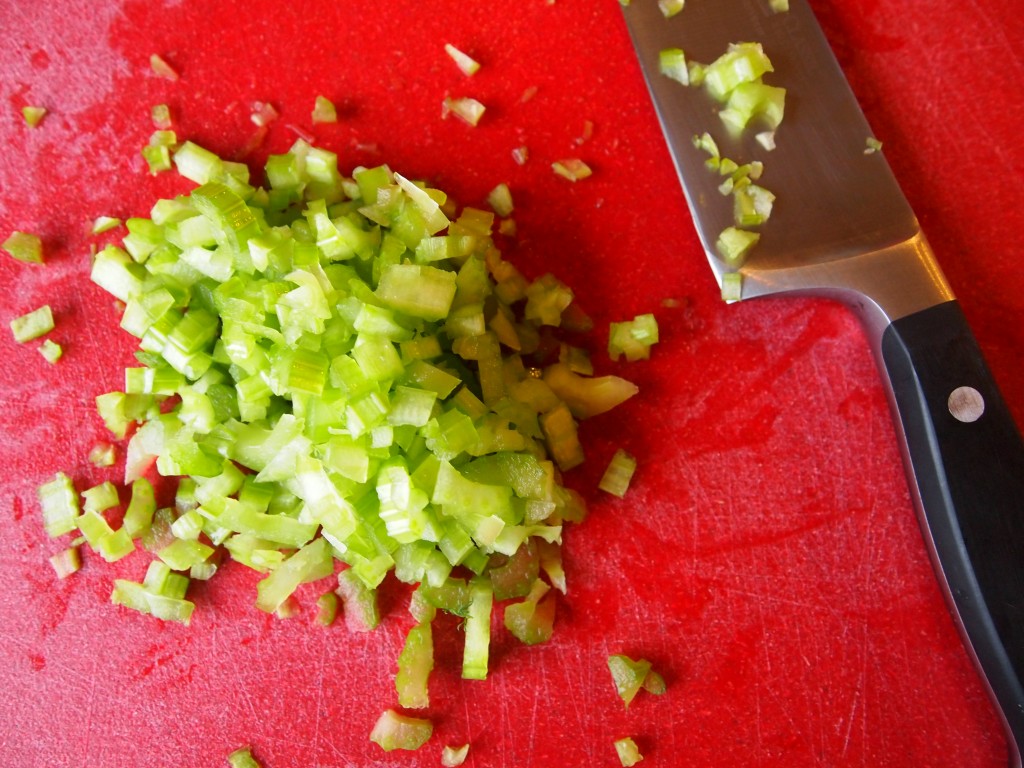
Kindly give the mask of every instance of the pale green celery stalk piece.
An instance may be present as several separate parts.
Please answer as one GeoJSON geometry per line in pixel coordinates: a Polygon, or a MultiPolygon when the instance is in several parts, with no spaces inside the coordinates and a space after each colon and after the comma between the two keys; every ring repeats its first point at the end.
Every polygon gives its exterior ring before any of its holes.
{"type": "Polygon", "coordinates": [[[403,750],[416,750],[423,746],[431,737],[433,730],[432,724],[429,720],[401,715],[393,710],[389,709],[384,711],[375,724],[370,734],[370,740],[380,746],[384,751],[403,750]]]}
{"type": "Polygon", "coordinates": [[[333,558],[326,539],[319,537],[304,546],[287,559],[268,576],[259,582],[257,586],[258,597],[256,603],[258,608],[269,613],[276,611],[295,590],[301,584],[327,577],[333,573],[333,558]]]}
{"type": "Polygon", "coordinates": [[[119,496],[117,488],[112,482],[108,481],[83,491],[82,495],[84,500],[84,510],[87,512],[94,512],[98,513],[114,507],[119,504],[119,496]]]}
{"type": "Polygon", "coordinates": [[[620,498],[624,497],[628,489],[637,465],[635,458],[622,449],[618,449],[613,456],[599,483],[599,488],[604,491],[620,498]]]}
{"type": "Polygon", "coordinates": [[[148,479],[141,477],[133,481],[131,487],[131,498],[123,519],[122,527],[132,539],[141,537],[151,527],[156,505],[153,486],[148,479]]]}
{"type": "Polygon", "coordinates": [[[662,74],[686,86],[690,85],[689,72],[684,52],[681,48],[670,48],[659,51],[659,69],[662,74]]]}
{"type": "Polygon", "coordinates": [[[458,747],[455,747],[447,745],[443,748],[441,758],[441,763],[444,768],[456,768],[464,763],[468,755],[470,745],[468,743],[458,747]]]}
{"type": "Polygon", "coordinates": [[[171,528],[172,533],[180,540],[193,541],[197,541],[199,536],[203,529],[204,517],[196,510],[188,510],[172,523],[171,528]]]}
{"type": "Polygon", "coordinates": [[[338,119],[336,107],[331,101],[322,95],[318,95],[315,100],[314,107],[311,116],[313,124],[326,123],[336,123],[338,119]]]}
{"type": "Polygon", "coordinates": [[[431,623],[421,623],[412,627],[407,634],[403,648],[398,658],[398,671],[395,678],[395,684],[399,705],[405,708],[425,708],[429,706],[428,680],[434,665],[434,656],[431,623]]]}
{"type": "Polygon", "coordinates": [[[757,43],[740,43],[730,45],[728,50],[708,66],[703,76],[703,86],[714,99],[724,103],[735,88],[744,83],[758,82],[763,74],[773,71],[772,64],[765,54],[761,45],[757,43]]]}
{"type": "Polygon", "coordinates": [[[175,69],[158,54],[155,53],[150,56],[150,65],[153,73],[160,77],[173,81],[177,81],[179,76],[175,69]]]}
{"type": "Polygon", "coordinates": [[[550,274],[545,274],[530,284],[526,292],[527,302],[524,313],[526,319],[536,321],[541,325],[557,326],[561,325],[563,313],[573,300],[574,294],[570,288],[550,274]]]}
{"type": "Polygon", "coordinates": [[[39,347],[40,354],[51,364],[56,364],[63,354],[63,348],[58,344],[47,338],[39,347]]]}
{"type": "Polygon", "coordinates": [[[650,662],[644,659],[635,660],[625,655],[617,654],[609,656],[607,663],[617,692],[627,708],[642,687],[658,696],[665,691],[664,679],[657,673],[652,671],[652,666],[650,662]]]}
{"type": "Polygon", "coordinates": [[[338,596],[333,592],[327,592],[319,596],[317,603],[317,622],[323,626],[330,626],[335,621],[338,611],[338,596]]]}
{"type": "Polygon", "coordinates": [[[500,217],[507,217],[514,211],[514,205],[510,190],[507,184],[503,182],[499,184],[491,190],[487,197],[487,202],[500,217]]]}
{"type": "Polygon", "coordinates": [[[115,585],[110,600],[115,604],[121,605],[143,613],[147,613],[164,620],[173,621],[188,625],[195,607],[193,602],[184,599],[154,593],[147,590],[142,584],[120,579],[115,581],[115,585]]]}
{"type": "Polygon", "coordinates": [[[407,264],[398,264],[387,267],[383,272],[375,294],[391,308],[412,316],[435,321],[446,318],[451,307],[456,291],[456,273],[425,265],[407,264]]]}
{"type": "Polygon", "coordinates": [[[575,182],[590,177],[594,171],[582,160],[578,158],[566,158],[554,162],[551,167],[555,174],[572,182],[575,182]]]}
{"type": "Polygon", "coordinates": [[[720,234],[715,245],[716,250],[726,263],[733,267],[737,267],[741,265],[750,251],[760,239],[760,234],[731,226],[724,229],[720,234]]]}
{"type": "Polygon", "coordinates": [[[338,573],[338,588],[335,593],[341,598],[347,627],[352,631],[366,632],[374,629],[381,623],[376,590],[368,587],[351,567],[338,573]]]}
{"type": "Polygon", "coordinates": [[[180,175],[200,185],[213,181],[221,177],[224,171],[223,163],[219,157],[213,153],[190,141],[185,141],[174,154],[174,163],[180,175]]]}
{"type": "Polygon", "coordinates": [[[608,350],[611,359],[617,361],[623,354],[629,362],[649,358],[651,346],[659,341],[659,330],[655,317],[651,314],[637,316],[633,321],[615,322],[610,323],[608,350]]]}
{"type": "Polygon", "coordinates": [[[549,594],[550,587],[538,578],[534,583],[527,597],[523,601],[506,606],[504,613],[504,624],[511,634],[525,644],[532,645],[548,641],[552,635],[556,606],[553,592],[549,594]]]}
{"type": "Polygon", "coordinates": [[[555,363],[544,370],[543,379],[554,392],[568,407],[574,417],[586,419],[603,413],[626,401],[639,392],[638,387],[627,380],[615,376],[585,377],[577,375],[567,366],[561,363],[555,363]]]}
{"type": "Polygon", "coordinates": [[[23,343],[37,338],[53,330],[54,324],[52,312],[48,304],[14,319],[10,321],[10,327],[16,343],[23,343]]]}
{"type": "Polygon", "coordinates": [[[53,479],[38,488],[37,493],[41,505],[44,527],[48,535],[53,538],[75,530],[80,513],[78,494],[70,477],[62,472],[58,472],[53,479]]]}
{"type": "Polygon", "coordinates": [[[157,552],[157,556],[173,570],[178,571],[187,571],[194,565],[205,562],[214,552],[213,548],[198,541],[182,539],[175,539],[172,543],[157,552]]]}
{"type": "Polygon", "coordinates": [[[630,768],[640,762],[643,758],[635,741],[630,737],[625,737],[614,741],[614,746],[621,765],[625,768],[630,768]]]}
{"type": "Polygon", "coordinates": [[[59,579],[63,579],[81,569],[81,560],[79,548],[76,546],[72,546],[57,553],[50,557],[49,561],[59,579]]]}
{"type": "Polygon", "coordinates": [[[564,403],[541,416],[540,421],[550,453],[561,470],[566,471],[580,465],[586,459],[579,439],[576,423],[568,406],[564,403]]]}
{"type": "Polygon", "coordinates": [[[723,275],[721,292],[722,300],[726,302],[731,302],[740,301],[742,297],[742,291],[743,275],[739,272],[728,272],[723,275]]]}
{"type": "Polygon", "coordinates": [[[658,5],[665,18],[670,18],[676,15],[682,11],[685,5],[685,0],[658,0],[658,5]]]}
{"type": "Polygon", "coordinates": [[[40,106],[28,105],[21,108],[22,115],[25,122],[30,128],[35,128],[40,124],[48,112],[46,108],[40,106]]]}
{"type": "Polygon", "coordinates": [[[479,70],[480,64],[473,58],[450,43],[446,43],[444,47],[445,51],[451,58],[462,73],[467,76],[472,76],[479,70]]]}
{"type": "Polygon", "coordinates": [[[25,263],[42,264],[44,260],[41,238],[37,235],[18,231],[14,231],[4,242],[1,247],[14,258],[25,263]]]}
{"type": "Polygon", "coordinates": [[[90,463],[97,467],[106,467],[113,466],[116,462],[117,455],[115,446],[109,443],[101,442],[93,446],[90,450],[88,457],[90,463]]]}
{"type": "Polygon", "coordinates": [[[229,754],[227,758],[230,768],[262,768],[261,764],[254,758],[251,752],[251,747],[246,746],[236,750],[229,754]]]}
{"type": "Polygon", "coordinates": [[[442,104],[442,117],[446,118],[449,114],[453,114],[462,121],[471,126],[476,126],[484,115],[486,108],[482,103],[472,97],[446,97],[442,104]]]}
{"type": "Polygon", "coordinates": [[[493,593],[489,582],[476,576],[470,583],[470,603],[465,626],[465,642],[462,669],[462,678],[467,679],[482,680],[487,678],[489,656],[491,615],[493,600],[493,593]]]}

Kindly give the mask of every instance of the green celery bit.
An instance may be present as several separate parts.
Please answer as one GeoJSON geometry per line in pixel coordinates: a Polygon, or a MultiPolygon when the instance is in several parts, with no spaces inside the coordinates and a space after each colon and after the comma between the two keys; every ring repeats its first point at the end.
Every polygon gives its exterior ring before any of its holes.
{"type": "Polygon", "coordinates": [[[375,629],[380,624],[380,614],[378,606],[376,590],[368,587],[352,567],[338,573],[338,588],[336,592],[342,601],[346,623],[350,630],[363,632],[375,629]]]}
{"type": "Polygon", "coordinates": [[[63,348],[58,344],[49,339],[45,339],[42,343],[39,348],[40,353],[49,363],[54,364],[60,359],[63,354],[63,348]]]}
{"type": "Polygon", "coordinates": [[[246,746],[236,750],[229,754],[227,758],[230,768],[263,768],[260,764],[252,755],[250,747],[246,746]]]}
{"type": "Polygon", "coordinates": [[[10,321],[10,326],[14,339],[18,343],[23,343],[37,338],[53,330],[54,324],[52,312],[48,304],[14,319],[10,321]]]}
{"type": "Polygon", "coordinates": [[[470,583],[470,604],[465,626],[465,640],[462,669],[462,678],[467,679],[482,680],[487,678],[490,640],[491,613],[493,601],[493,593],[489,582],[476,576],[470,583]]]}
{"type": "Polygon", "coordinates": [[[607,663],[617,692],[627,707],[642,687],[646,688],[653,693],[664,692],[664,682],[660,675],[652,672],[651,663],[644,659],[635,660],[625,655],[616,654],[609,656],[607,663]],[[652,674],[655,676],[649,687],[647,681],[652,674]]]}
{"type": "Polygon", "coordinates": [[[18,231],[14,231],[3,243],[1,247],[15,259],[27,263],[42,264],[44,260],[43,255],[41,238],[37,235],[18,231]]]}
{"type": "Polygon", "coordinates": [[[759,240],[760,234],[730,226],[724,229],[720,234],[715,245],[716,250],[723,260],[732,267],[737,267],[743,263],[750,251],[759,240]]]}
{"type": "Polygon", "coordinates": [[[193,603],[187,600],[153,593],[145,589],[143,585],[130,581],[117,579],[110,600],[115,604],[122,605],[143,613],[147,613],[164,620],[173,621],[188,625],[195,607],[193,603]]]}
{"type": "Polygon", "coordinates": [[[25,105],[21,110],[24,121],[28,127],[33,128],[37,127],[49,111],[44,107],[32,105],[25,105]]]}
{"type": "Polygon", "coordinates": [[[636,459],[621,449],[617,449],[598,484],[600,489],[620,498],[624,497],[637,466],[636,459]]]}
{"type": "Polygon", "coordinates": [[[405,708],[424,708],[429,707],[428,680],[434,664],[432,632],[430,623],[422,623],[413,626],[407,634],[403,648],[398,658],[398,671],[395,678],[395,685],[399,705],[405,708]]]}
{"type": "Polygon", "coordinates": [[[223,499],[217,506],[223,506],[219,512],[215,512],[213,505],[205,505],[201,509],[211,516],[217,524],[239,533],[244,533],[274,541],[283,546],[301,547],[314,537],[317,527],[315,523],[306,523],[285,515],[262,513],[234,499],[223,499]]]}
{"type": "Polygon", "coordinates": [[[333,123],[337,122],[337,112],[333,103],[328,99],[321,95],[317,95],[311,117],[313,124],[324,123],[333,123]]]}
{"type": "Polygon", "coordinates": [[[536,579],[525,599],[518,603],[507,605],[504,612],[504,624],[511,634],[525,644],[532,645],[548,641],[552,635],[555,615],[556,602],[549,586],[541,580],[536,579]]]}
{"type": "Polygon", "coordinates": [[[106,534],[99,540],[95,548],[104,559],[108,562],[114,562],[124,557],[133,552],[135,548],[131,538],[123,527],[106,534]]]}
{"type": "Polygon", "coordinates": [[[89,488],[82,493],[84,500],[84,510],[87,512],[95,512],[99,513],[112,508],[119,504],[119,495],[116,487],[111,481],[107,481],[99,485],[89,488]]]}
{"type": "Polygon", "coordinates": [[[174,154],[174,162],[180,175],[200,185],[204,185],[220,177],[223,173],[223,162],[213,153],[189,141],[185,141],[174,154]]]}
{"type": "Polygon", "coordinates": [[[78,546],[72,546],[55,554],[48,559],[50,563],[59,579],[63,579],[81,569],[81,558],[78,546]]]}
{"type": "Polygon", "coordinates": [[[633,321],[616,322],[610,323],[608,350],[610,358],[616,361],[624,354],[628,361],[634,361],[649,358],[651,346],[659,341],[659,329],[655,318],[653,314],[638,315],[633,321]]]}
{"type": "Polygon", "coordinates": [[[44,526],[47,534],[53,538],[75,530],[80,515],[78,494],[70,477],[62,472],[58,472],[53,479],[38,488],[37,493],[41,508],[44,526]]]}
{"type": "Polygon", "coordinates": [[[469,751],[469,743],[456,747],[447,745],[443,748],[441,758],[441,765],[445,768],[456,768],[464,763],[469,751]]]}
{"type": "Polygon", "coordinates": [[[397,264],[389,266],[383,272],[375,294],[391,308],[409,315],[435,321],[443,319],[447,316],[456,292],[456,273],[434,267],[415,264],[397,264]]]}
{"type": "Polygon", "coordinates": [[[703,85],[710,95],[718,101],[725,102],[733,90],[741,84],[758,81],[763,74],[773,71],[772,65],[759,43],[740,43],[730,45],[728,51],[707,67],[704,74],[703,85]]]}
{"type": "Polygon", "coordinates": [[[175,539],[171,544],[157,552],[158,557],[166,563],[173,571],[188,571],[193,565],[204,562],[212,555],[214,550],[207,545],[195,540],[175,539]]]}
{"type": "Polygon", "coordinates": [[[323,626],[330,626],[335,621],[338,611],[338,598],[335,592],[327,592],[319,596],[317,603],[317,622],[323,626]]]}
{"type": "Polygon", "coordinates": [[[292,594],[299,585],[325,578],[333,573],[333,560],[327,539],[318,537],[301,548],[288,558],[268,576],[259,582],[257,586],[258,595],[256,604],[259,609],[269,613],[276,611],[292,594]]]}
{"type": "Polygon", "coordinates": [[[614,741],[614,746],[621,765],[625,768],[630,768],[640,762],[643,758],[634,740],[630,737],[625,737],[614,741]]]}
{"type": "Polygon", "coordinates": [[[389,709],[384,712],[373,727],[370,736],[370,740],[379,745],[384,751],[403,750],[416,750],[423,746],[431,736],[433,731],[433,727],[429,720],[405,716],[389,709]]]}
{"type": "Polygon", "coordinates": [[[503,565],[494,565],[493,560],[487,574],[492,585],[495,599],[501,601],[513,598],[524,597],[529,594],[537,581],[540,569],[540,562],[536,547],[528,541],[523,543],[503,565]]]}
{"type": "Polygon", "coordinates": [[[670,48],[659,51],[659,69],[660,73],[684,85],[689,85],[690,83],[688,67],[683,50],[678,48],[670,48]]]}

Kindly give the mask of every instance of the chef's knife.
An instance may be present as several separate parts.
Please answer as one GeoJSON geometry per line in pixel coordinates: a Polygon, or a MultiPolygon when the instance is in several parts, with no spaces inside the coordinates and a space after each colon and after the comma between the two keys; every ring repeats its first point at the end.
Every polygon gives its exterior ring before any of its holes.
{"type": "Polygon", "coordinates": [[[922,231],[881,152],[866,152],[872,132],[806,0],[791,0],[788,12],[773,13],[767,0],[692,0],[679,15],[666,19],[655,0],[634,0],[622,10],[701,240],[718,283],[731,268],[716,254],[715,243],[723,228],[734,224],[732,202],[718,191],[723,178],[706,167],[707,154],[694,146],[693,138],[709,131],[724,156],[741,163],[759,160],[765,165],[759,184],[777,195],[769,220],[759,227],[761,238],[740,268],[743,299],[775,294],[819,295],[842,300],[859,315],[886,385],[923,534],[954,618],[1004,720],[1011,766],[1020,766],[1024,737],[1024,444],[922,231]],[[785,115],[770,152],[755,138],[756,128],[733,137],[716,114],[721,107],[698,87],[687,87],[660,73],[659,52],[680,47],[691,61],[710,63],[735,42],[760,42],[775,68],[763,81],[787,89],[785,115]]]}

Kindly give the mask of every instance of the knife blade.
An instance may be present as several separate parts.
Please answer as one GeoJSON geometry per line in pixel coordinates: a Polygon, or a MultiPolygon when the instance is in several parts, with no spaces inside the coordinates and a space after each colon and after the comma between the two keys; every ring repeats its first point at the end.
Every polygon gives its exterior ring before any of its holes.
{"type": "Polygon", "coordinates": [[[790,0],[788,12],[774,13],[766,0],[719,0],[690,3],[677,15],[667,19],[653,0],[634,0],[622,8],[651,97],[708,261],[719,284],[730,270],[742,274],[742,299],[774,295],[820,295],[845,302],[860,318],[885,385],[922,534],[952,616],[1000,714],[1007,734],[1009,765],[1020,767],[1024,738],[1024,443],[951,289],[912,210],[881,152],[865,153],[872,131],[807,0],[790,0]],[[709,63],[738,42],[760,42],[775,68],[763,81],[786,89],[786,113],[770,152],[755,137],[755,128],[732,135],[716,114],[721,107],[699,87],[688,87],[660,73],[659,53],[666,48],[681,48],[689,60],[709,63]],[[707,154],[694,146],[693,138],[709,131],[723,155],[741,164],[759,159],[765,166],[759,183],[777,196],[769,220],[759,227],[760,239],[738,270],[717,255],[715,243],[722,230],[734,223],[732,203],[718,191],[723,178],[706,167],[707,154]]]}

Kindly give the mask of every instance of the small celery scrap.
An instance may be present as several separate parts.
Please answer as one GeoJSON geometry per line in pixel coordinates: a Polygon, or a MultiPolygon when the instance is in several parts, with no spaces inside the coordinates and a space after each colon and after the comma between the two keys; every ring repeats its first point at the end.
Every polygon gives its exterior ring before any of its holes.
{"type": "Polygon", "coordinates": [[[100,216],[93,220],[91,228],[91,234],[95,235],[100,234],[120,226],[122,222],[120,218],[105,216],[100,216]]]}
{"type": "Polygon", "coordinates": [[[629,768],[644,760],[636,743],[632,737],[625,737],[614,741],[614,746],[621,765],[625,768],[629,768]]]}
{"type": "Polygon", "coordinates": [[[592,169],[582,160],[578,158],[566,158],[552,163],[552,169],[557,175],[570,181],[575,182],[592,176],[592,169]]]}
{"type": "Polygon", "coordinates": [[[444,47],[445,51],[464,75],[471,76],[475,74],[480,68],[480,64],[473,58],[450,43],[446,43],[444,47]]]}
{"type": "Polygon", "coordinates": [[[599,489],[621,498],[625,496],[637,466],[635,458],[622,449],[618,449],[613,456],[599,483],[599,489]]]}
{"type": "MultiPolygon", "coordinates": [[[[125,305],[120,327],[138,339],[137,364],[125,370],[124,387],[96,397],[97,412],[116,440],[125,440],[123,485],[131,490],[120,528],[110,525],[122,491],[103,484],[86,492],[84,512],[71,479],[62,474],[39,489],[44,524],[51,537],[79,533],[103,558],[114,561],[140,546],[154,557],[142,581],[116,581],[112,602],[169,621],[189,623],[196,605],[186,596],[192,579],[211,579],[225,557],[257,572],[256,608],[282,618],[297,614],[305,589],[318,593],[316,621],[329,625],[341,609],[350,631],[370,631],[382,621],[377,591],[389,576],[415,587],[409,609],[417,621],[402,651],[396,684],[402,707],[429,701],[427,685],[433,663],[432,622],[439,611],[464,619],[463,678],[484,679],[489,674],[491,632],[503,607],[509,631],[527,645],[551,637],[557,594],[567,591],[560,553],[562,527],[585,518],[585,502],[561,483],[561,474],[584,460],[577,425],[635,396],[638,387],[620,377],[594,375],[593,364],[567,352],[560,360],[560,332],[593,329],[570,288],[549,273],[531,281],[501,255],[493,236],[497,214],[481,208],[455,209],[443,191],[379,165],[342,175],[336,155],[302,140],[266,160],[265,186],[251,184],[248,167],[169,136],[161,143],[180,175],[197,185],[187,194],[155,202],[148,217],[129,218],[121,245],[109,244],[93,257],[91,279],[125,305]],[[151,473],[178,481],[173,505],[159,507],[151,473]]],[[[374,739],[386,748],[413,748],[430,737],[430,723],[385,713],[374,739]]]]}
{"type": "Polygon", "coordinates": [[[18,343],[24,343],[40,337],[53,330],[54,326],[52,311],[49,305],[44,305],[36,309],[14,319],[9,323],[14,339],[18,343]]]}
{"type": "Polygon", "coordinates": [[[100,467],[107,467],[112,466],[116,461],[117,452],[115,445],[105,442],[99,442],[93,446],[88,455],[88,460],[93,466],[100,467]]]}
{"type": "Polygon", "coordinates": [[[456,768],[464,763],[468,755],[470,745],[468,743],[457,747],[447,745],[443,748],[441,756],[441,765],[445,768],[456,768]]]}
{"type": "Polygon", "coordinates": [[[488,203],[498,216],[507,217],[514,211],[514,205],[510,190],[506,183],[500,183],[488,194],[487,199],[488,203]]]}
{"type": "Polygon", "coordinates": [[[442,118],[446,119],[449,115],[454,115],[463,122],[471,126],[477,126],[486,109],[482,103],[472,97],[446,97],[442,104],[442,118]]]}
{"type": "Polygon", "coordinates": [[[789,0],[769,0],[769,7],[774,13],[789,12],[789,0]]]}
{"type": "Polygon", "coordinates": [[[881,141],[874,137],[869,136],[866,140],[866,146],[864,150],[864,155],[869,155],[881,151],[883,145],[881,141]]]}
{"type": "Polygon", "coordinates": [[[635,361],[643,359],[649,359],[651,347],[659,341],[659,329],[654,314],[644,314],[635,317],[632,321],[612,322],[610,326],[608,348],[609,355],[613,361],[618,361],[623,354],[627,361],[635,361]]]}
{"type": "Polygon", "coordinates": [[[260,763],[252,756],[251,747],[245,746],[234,751],[228,755],[227,760],[230,768],[261,768],[260,763]]]}
{"type": "Polygon", "coordinates": [[[670,18],[681,12],[684,8],[685,4],[685,0],[658,0],[658,6],[665,18],[670,18]]]}
{"type": "Polygon", "coordinates": [[[663,677],[652,669],[651,663],[644,659],[634,660],[624,654],[609,655],[607,663],[617,692],[627,708],[639,691],[643,689],[655,695],[662,695],[665,691],[665,683],[663,677]]]}
{"type": "Polygon", "coordinates": [[[44,260],[41,238],[36,234],[14,231],[4,242],[0,247],[14,258],[25,263],[42,264],[44,260]]]}
{"type": "Polygon", "coordinates": [[[177,81],[179,78],[179,74],[163,57],[155,53],[150,56],[150,66],[153,73],[162,78],[172,81],[177,81]]]}
{"type": "Polygon", "coordinates": [[[379,745],[384,751],[403,750],[417,750],[431,738],[433,726],[429,720],[402,715],[391,709],[384,711],[373,727],[370,736],[370,740],[379,745]]]}
{"type": "Polygon", "coordinates": [[[743,276],[741,272],[727,272],[722,276],[721,293],[722,300],[728,303],[739,301],[742,299],[743,276]]]}
{"type": "Polygon", "coordinates": [[[336,123],[338,119],[337,110],[333,102],[322,95],[318,95],[315,99],[314,106],[311,116],[313,124],[332,123],[336,123]]]}
{"type": "Polygon", "coordinates": [[[254,125],[261,128],[265,127],[279,118],[279,113],[275,107],[268,102],[257,101],[253,103],[250,118],[254,125]]]}
{"type": "Polygon", "coordinates": [[[684,51],[679,48],[669,48],[659,51],[659,69],[660,73],[686,86],[690,84],[689,71],[684,51]]]}
{"type": "Polygon", "coordinates": [[[168,105],[163,103],[154,105],[151,109],[151,119],[156,130],[168,130],[172,128],[172,119],[170,109],[168,105]]]}
{"type": "Polygon", "coordinates": [[[71,546],[55,554],[48,559],[50,563],[59,579],[63,579],[81,569],[81,558],[78,546],[71,546]]]}
{"type": "Polygon", "coordinates": [[[171,158],[177,143],[177,137],[175,132],[171,130],[157,130],[151,135],[147,144],[142,150],[142,155],[147,163],[150,173],[154,175],[171,169],[172,165],[171,158]]]}
{"type": "Polygon", "coordinates": [[[63,354],[63,349],[60,344],[55,342],[50,339],[45,339],[38,349],[41,355],[51,364],[56,364],[63,354]]]}
{"type": "Polygon", "coordinates": [[[45,108],[40,106],[26,105],[21,110],[24,121],[29,128],[35,128],[40,124],[49,111],[45,108]]]}

